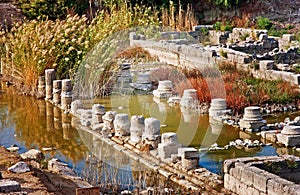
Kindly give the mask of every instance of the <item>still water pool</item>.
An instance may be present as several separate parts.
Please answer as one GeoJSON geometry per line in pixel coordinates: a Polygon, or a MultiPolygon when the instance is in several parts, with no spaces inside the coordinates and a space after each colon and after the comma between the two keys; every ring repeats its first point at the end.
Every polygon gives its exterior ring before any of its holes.
{"type": "MultiPolygon", "coordinates": [[[[57,108],[45,101],[19,95],[15,92],[13,88],[1,84],[0,104],[0,145],[7,147],[15,144],[20,147],[19,154],[33,148],[41,150],[44,148],[56,148],[53,150],[44,152],[47,158],[57,158],[69,164],[78,173],[94,184],[100,181],[104,182],[133,183],[139,175],[144,169],[136,162],[103,143],[101,141],[85,131],[74,129],[71,125],[71,116],[64,114],[57,108]],[[115,169],[108,174],[102,171],[103,169],[110,170],[115,169]]],[[[159,119],[162,125],[161,132],[176,132],[180,143],[186,146],[192,146],[200,149],[206,148],[215,143],[221,146],[225,146],[230,141],[240,138],[255,139],[260,140],[260,137],[242,132],[232,127],[210,121],[208,115],[199,115],[195,113],[181,110],[177,107],[171,107],[163,101],[153,99],[152,95],[134,95],[130,96],[113,96],[109,98],[86,101],[85,106],[90,107],[92,103],[100,103],[105,105],[107,110],[114,110],[120,113],[127,113],[130,115],[144,115],[144,117],[153,117],[159,119]]],[[[274,155],[283,153],[288,154],[294,154],[291,150],[273,145],[245,150],[245,149],[240,150],[233,148],[228,150],[208,152],[200,152],[200,165],[218,174],[222,174],[222,164],[225,159],[240,157],[251,156],[274,155]]],[[[147,185],[145,180],[143,185],[147,185]]]]}

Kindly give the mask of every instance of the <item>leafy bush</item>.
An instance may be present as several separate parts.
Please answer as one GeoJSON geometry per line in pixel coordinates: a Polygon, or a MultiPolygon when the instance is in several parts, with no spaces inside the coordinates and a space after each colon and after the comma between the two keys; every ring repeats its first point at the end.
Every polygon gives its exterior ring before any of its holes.
{"type": "Polygon", "coordinates": [[[214,4],[220,7],[225,7],[227,8],[239,5],[242,1],[243,0],[212,0],[214,4]]]}
{"type": "Polygon", "coordinates": [[[15,2],[16,5],[21,9],[25,16],[29,18],[30,19],[45,19],[47,18],[51,20],[54,20],[58,18],[63,19],[69,13],[67,12],[72,12],[72,11],[80,15],[81,15],[85,12],[88,7],[89,0],[78,0],[74,1],[68,0],[20,0],[15,2]]]}
{"type": "Polygon", "coordinates": [[[267,18],[260,16],[256,18],[257,22],[257,27],[260,29],[264,29],[269,30],[272,26],[273,25],[271,21],[267,18]]]}

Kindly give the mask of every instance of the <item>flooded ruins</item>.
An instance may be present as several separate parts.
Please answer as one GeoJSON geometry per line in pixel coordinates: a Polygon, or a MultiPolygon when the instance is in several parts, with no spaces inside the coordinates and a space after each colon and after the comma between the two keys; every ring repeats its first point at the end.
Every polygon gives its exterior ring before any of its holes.
{"type": "MultiPolygon", "coordinates": [[[[114,82],[113,86],[106,86],[112,90],[109,96],[98,98],[99,84],[97,80],[106,68],[105,60],[110,58],[115,54],[104,51],[100,44],[83,64],[75,80],[67,79],[55,80],[55,69],[47,69],[44,76],[40,77],[38,83],[39,94],[45,101],[19,95],[11,87],[1,84],[1,119],[0,144],[6,147],[15,144],[20,148],[19,154],[33,148],[41,150],[47,159],[57,158],[66,163],[82,178],[94,186],[108,185],[120,187],[125,190],[144,189],[150,191],[159,186],[170,188],[177,186],[189,191],[218,193],[257,194],[300,194],[299,180],[300,164],[300,114],[297,105],[283,106],[282,111],[272,114],[263,112],[264,108],[255,105],[244,108],[244,113],[240,118],[231,116],[231,111],[227,106],[220,72],[214,71],[214,82],[208,84],[212,97],[211,104],[200,104],[196,89],[186,87],[181,98],[174,90],[176,80],[186,79],[176,68],[201,69],[206,65],[215,70],[217,61],[225,60],[236,63],[242,70],[254,60],[259,67],[250,70],[257,77],[268,79],[280,78],[299,86],[300,75],[287,70],[300,59],[292,35],[285,35],[280,40],[267,36],[266,32],[249,29],[234,29],[231,34],[212,31],[209,38],[212,45],[206,46],[194,43],[201,38],[201,29],[210,27],[198,26],[192,33],[166,32],[160,33],[161,40],[149,39],[146,33],[128,32],[127,46],[140,46],[158,58],[159,62],[146,62],[138,64],[131,62],[118,62],[118,66],[111,78],[114,82]],[[156,75],[162,66],[168,66],[175,72],[176,78],[158,80],[156,75]],[[244,34],[248,34],[245,41],[240,40],[244,34]],[[226,59],[220,55],[226,51],[226,59]],[[95,61],[95,56],[102,58],[95,61]]],[[[108,42],[113,51],[120,49],[113,42],[108,42]]],[[[207,80],[212,75],[207,74],[207,80]]]]}

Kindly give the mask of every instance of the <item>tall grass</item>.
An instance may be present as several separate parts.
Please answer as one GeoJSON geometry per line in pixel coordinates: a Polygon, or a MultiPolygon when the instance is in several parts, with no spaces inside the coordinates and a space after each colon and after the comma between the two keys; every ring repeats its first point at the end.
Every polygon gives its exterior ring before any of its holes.
{"type": "Polygon", "coordinates": [[[191,6],[189,5],[187,6],[187,10],[183,10],[181,5],[179,1],[179,7],[177,11],[172,0],[169,3],[169,7],[168,9],[164,8],[161,9],[161,21],[163,26],[167,26],[180,31],[189,31],[193,30],[193,26],[197,25],[198,23],[194,13],[191,6]]]}
{"type": "Polygon", "coordinates": [[[56,68],[57,78],[68,78],[73,77],[80,63],[89,50],[99,42],[115,32],[135,26],[158,25],[159,23],[158,12],[146,7],[140,6],[130,7],[124,3],[118,6],[113,6],[97,13],[96,17],[90,23],[87,18],[88,17],[75,15],[74,16],[68,15],[65,20],[59,20],[51,21],[47,19],[41,21],[33,20],[25,22],[22,24],[17,24],[8,32],[2,31],[0,39],[0,51],[2,70],[2,74],[9,74],[18,79],[33,90],[36,86],[37,79],[39,75],[43,74],[44,70],[48,68],[56,68]]]}

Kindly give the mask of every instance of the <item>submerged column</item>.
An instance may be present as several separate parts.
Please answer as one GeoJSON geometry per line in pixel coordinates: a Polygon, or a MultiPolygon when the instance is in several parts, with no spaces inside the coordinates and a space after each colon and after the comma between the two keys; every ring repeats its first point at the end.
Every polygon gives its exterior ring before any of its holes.
{"type": "Polygon", "coordinates": [[[45,76],[46,92],[46,98],[47,100],[51,100],[53,97],[52,91],[53,87],[53,81],[55,78],[55,70],[53,69],[49,69],[45,70],[45,76]]]}
{"type": "Polygon", "coordinates": [[[72,101],[72,84],[70,79],[64,79],[62,80],[62,84],[61,101],[61,105],[62,109],[66,111],[70,109],[72,101]]]}

